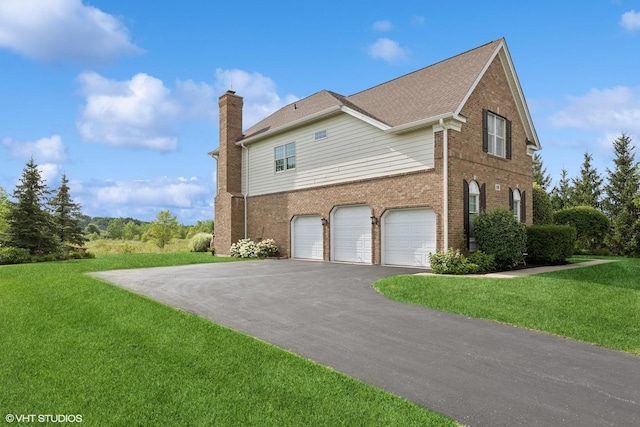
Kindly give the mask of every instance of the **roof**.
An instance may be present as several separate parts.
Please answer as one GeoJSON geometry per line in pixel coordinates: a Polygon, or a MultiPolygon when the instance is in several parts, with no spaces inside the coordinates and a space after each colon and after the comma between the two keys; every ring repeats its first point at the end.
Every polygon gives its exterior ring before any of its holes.
{"type": "Polygon", "coordinates": [[[507,50],[505,39],[501,38],[437,63],[349,96],[344,96],[327,90],[323,90],[284,107],[244,131],[243,139],[260,139],[259,135],[287,129],[292,126],[342,111],[372,122],[386,130],[395,128],[406,127],[412,123],[434,121],[444,117],[457,117],[466,101],[493,59],[498,55],[507,62],[505,68],[511,71],[509,81],[521,113],[529,139],[534,147],[540,148],[538,140],[516,75],[507,50]]]}

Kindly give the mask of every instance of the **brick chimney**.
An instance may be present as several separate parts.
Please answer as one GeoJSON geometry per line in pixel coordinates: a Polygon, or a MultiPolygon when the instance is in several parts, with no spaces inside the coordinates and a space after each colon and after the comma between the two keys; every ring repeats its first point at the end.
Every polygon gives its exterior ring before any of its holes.
{"type": "Polygon", "coordinates": [[[219,98],[219,149],[217,165],[217,179],[218,191],[214,202],[215,210],[215,250],[218,255],[229,255],[231,245],[244,237],[244,201],[242,193],[242,148],[235,144],[242,138],[242,118],[243,98],[237,95],[232,91],[228,91],[219,98]]]}

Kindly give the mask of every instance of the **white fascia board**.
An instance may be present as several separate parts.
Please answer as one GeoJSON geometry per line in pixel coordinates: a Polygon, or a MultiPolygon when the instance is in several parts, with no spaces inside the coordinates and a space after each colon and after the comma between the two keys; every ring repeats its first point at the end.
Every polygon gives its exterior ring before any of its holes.
{"type": "Polygon", "coordinates": [[[239,146],[242,144],[251,144],[273,136],[296,128],[322,119],[327,118],[342,112],[342,106],[337,105],[302,118],[291,122],[271,130],[243,139],[235,144],[239,146]]]}
{"type": "Polygon", "coordinates": [[[387,131],[392,128],[388,125],[369,116],[364,114],[345,106],[342,106],[341,109],[344,112],[360,120],[380,129],[384,131],[387,131]]]}
{"type": "Polygon", "coordinates": [[[393,127],[385,132],[390,133],[399,134],[413,131],[422,128],[433,126],[435,131],[441,131],[440,120],[443,119],[446,129],[452,129],[457,131],[461,131],[462,125],[467,120],[463,117],[458,115],[454,115],[454,113],[446,113],[439,115],[393,127]]]}

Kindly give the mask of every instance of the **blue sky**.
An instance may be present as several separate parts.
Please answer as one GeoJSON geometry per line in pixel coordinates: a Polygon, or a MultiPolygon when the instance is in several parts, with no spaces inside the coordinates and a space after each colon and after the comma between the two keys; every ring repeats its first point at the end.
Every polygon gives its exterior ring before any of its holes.
{"type": "Polygon", "coordinates": [[[161,209],[169,209],[185,225],[212,218],[216,162],[206,154],[218,146],[217,97],[230,88],[245,98],[245,128],[284,105],[324,89],[349,95],[505,36],[541,143],[544,164],[556,183],[564,166],[572,177],[577,175],[587,149],[602,176],[613,164],[612,141],[623,132],[640,142],[640,0],[558,1],[550,2],[460,1],[446,5],[439,2],[414,1],[374,2],[325,1],[321,2],[261,1],[224,2],[195,0],[145,2],[124,0],[0,0],[0,185],[11,193],[28,159],[33,156],[52,188],[57,187],[62,173],[70,179],[72,196],[90,216],[127,216],[151,221],[161,209]]]}

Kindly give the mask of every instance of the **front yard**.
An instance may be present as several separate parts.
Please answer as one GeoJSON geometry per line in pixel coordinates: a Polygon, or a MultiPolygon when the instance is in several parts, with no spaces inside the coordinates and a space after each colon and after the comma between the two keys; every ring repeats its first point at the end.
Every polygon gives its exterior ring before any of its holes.
{"type": "Polygon", "coordinates": [[[12,416],[36,414],[58,416],[81,415],[82,425],[99,426],[113,425],[132,426],[141,425],[298,426],[376,426],[456,426],[455,422],[412,403],[268,344],[190,314],[160,304],[83,274],[90,271],[228,261],[233,260],[200,253],[174,253],[170,254],[132,254],[103,256],[96,259],[50,263],[0,266],[0,411],[5,420],[12,416]]]}
{"type": "Polygon", "coordinates": [[[640,259],[629,259],[617,258],[615,262],[588,267],[510,279],[492,279],[481,277],[429,276],[398,276],[382,279],[374,285],[377,290],[391,299],[473,317],[486,319],[550,333],[630,353],[640,354],[640,259]]]}

